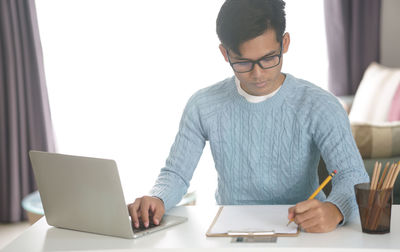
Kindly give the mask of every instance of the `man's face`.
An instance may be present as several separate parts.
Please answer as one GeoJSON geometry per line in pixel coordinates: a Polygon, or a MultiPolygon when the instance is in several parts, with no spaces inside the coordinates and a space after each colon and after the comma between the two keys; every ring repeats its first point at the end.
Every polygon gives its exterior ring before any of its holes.
{"type": "MultiPolygon", "coordinates": [[[[266,95],[276,90],[284,81],[284,76],[281,72],[283,58],[281,57],[280,64],[272,68],[266,69],[261,68],[258,64],[255,64],[253,69],[249,72],[241,73],[234,71],[236,76],[240,81],[241,88],[250,95],[259,96],[266,95]]],[[[270,29],[263,34],[253,39],[247,41],[240,45],[239,50],[241,54],[240,56],[231,51],[227,52],[225,48],[220,44],[220,49],[226,60],[232,63],[242,62],[250,60],[258,60],[264,56],[271,56],[278,55],[281,51],[281,44],[277,41],[275,31],[270,29]]],[[[286,33],[283,38],[282,45],[282,54],[287,52],[290,41],[289,33],[286,33]]]]}

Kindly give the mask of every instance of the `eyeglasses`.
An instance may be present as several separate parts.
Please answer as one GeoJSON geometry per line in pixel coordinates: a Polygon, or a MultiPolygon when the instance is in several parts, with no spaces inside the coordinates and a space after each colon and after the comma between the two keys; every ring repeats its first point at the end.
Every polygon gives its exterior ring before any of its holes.
{"type": "Polygon", "coordinates": [[[229,62],[234,71],[238,73],[242,73],[249,72],[253,70],[255,64],[259,65],[262,69],[267,69],[275,67],[280,64],[280,61],[282,53],[282,44],[281,42],[280,52],[279,54],[271,56],[264,56],[257,60],[253,61],[254,60],[250,60],[239,62],[234,62],[232,63],[229,55],[229,51],[227,50],[226,49],[229,62]]]}

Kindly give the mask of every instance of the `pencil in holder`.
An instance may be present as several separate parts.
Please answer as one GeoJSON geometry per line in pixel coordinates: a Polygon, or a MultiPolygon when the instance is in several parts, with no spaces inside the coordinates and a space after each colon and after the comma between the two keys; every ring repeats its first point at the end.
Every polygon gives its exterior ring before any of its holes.
{"type": "Polygon", "coordinates": [[[392,188],[386,189],[370,190],[370,183],[361,184],[355,185],[355,190],[356,198],[359,210],[362,232],[366,233],[375,234],[382,234],[390,232],[391,212],[392,201],[393,197],[392,195],[393,191],[392,188]]]}
{"type": "Polygon", "coordinates": [[[376,162],[371,180],[371,183],[366,183],[358,184],[354,186],[357,204],[358,204],[362,230],[364,233],[378,234],[390,233],[391,208],[393,199],[393,187],[400,170],[400,162],[394,163],[389,167],[389,161],[386,165],[381,174],[382,163],[376,162]]]}

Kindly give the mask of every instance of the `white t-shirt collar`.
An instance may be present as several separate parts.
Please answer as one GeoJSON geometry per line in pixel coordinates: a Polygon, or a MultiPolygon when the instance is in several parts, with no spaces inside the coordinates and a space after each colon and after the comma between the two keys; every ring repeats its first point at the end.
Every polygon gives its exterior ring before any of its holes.
{"type": "Polygon", "coordinates": [[[253,103],[257,103],[262,102],[270,98],[274,95],[280,90],[281,86],[279,86],[279,88],[273,92],[267,95],[263,96],[255,96],[251,95],[246,92],[241,88],[239,79],[235,76],[235,81],[237,89],[239,94],[243,96],[248,102],[253,103]]]}

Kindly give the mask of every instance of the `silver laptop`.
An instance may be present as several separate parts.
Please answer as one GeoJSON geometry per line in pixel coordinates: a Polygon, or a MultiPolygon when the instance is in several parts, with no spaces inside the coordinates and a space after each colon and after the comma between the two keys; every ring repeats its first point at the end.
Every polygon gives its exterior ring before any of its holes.
{"type": "Polygon", "coordinates": [[[125,201],[115,160],[84,157],[34,151],[30,151],[29,153],[35,177],[41,198],[47,223],[52,226],[69,229],[100,234],[128,238],[135,238],[161,230],[171,226],[185,222],[188,218],[178,216],[164,215],[160,225],[145,229],[135,229],[132,224],[125,201]]]}

